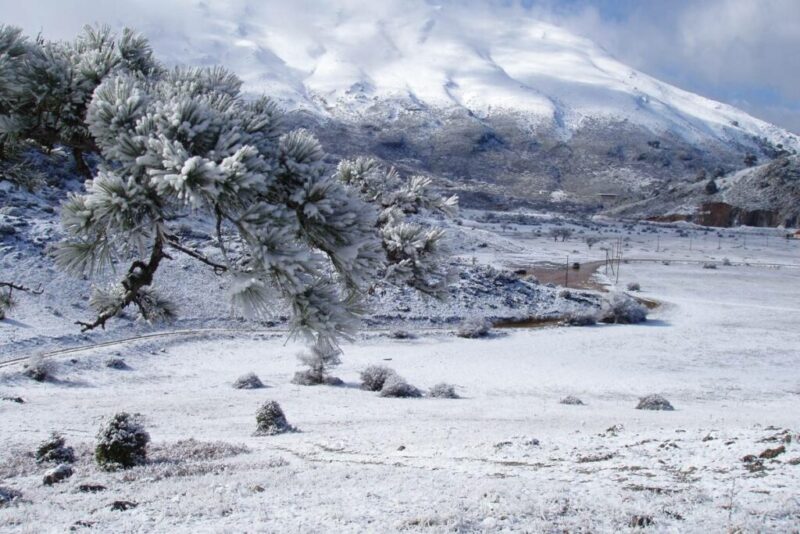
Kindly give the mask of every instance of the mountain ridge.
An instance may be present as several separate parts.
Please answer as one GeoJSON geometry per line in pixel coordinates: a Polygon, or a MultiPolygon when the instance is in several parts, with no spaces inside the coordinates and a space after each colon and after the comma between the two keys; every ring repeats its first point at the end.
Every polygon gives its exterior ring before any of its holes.
{"type": "Polygon", "coordinates": [[[800,150],[799,137],[731,106],[682,90],[622,64],[590,40],[515,10],[499,8],[481,17],[452,7],[412,2],[407,10],[393,9],[377,14],[369,9],[323,9],[310,13],[304,32],[294,24],[283,25],[269,7],[246,1],[239,14],[209,5],[200,19],[202,31],[186,36],[184,47],[174,46],[179,37],[163,38],[163,32],[144,30],[172,62],[200,64],[215,62],[228,65],[244,79],[247,91],[268,93],[290,110],[302,110],[339,118],[349,118],[375,102],[402,102],[407,107],[421,104],[444,110],[460,107],[481,118],[496,113],[516,113],[532,126],[553,125],[567,138],[588,119],[630,120],[657,134],[668,130],[696,143],[711,137],[723,141],[751,136],[763,137],[772,143],[800,150]]]}

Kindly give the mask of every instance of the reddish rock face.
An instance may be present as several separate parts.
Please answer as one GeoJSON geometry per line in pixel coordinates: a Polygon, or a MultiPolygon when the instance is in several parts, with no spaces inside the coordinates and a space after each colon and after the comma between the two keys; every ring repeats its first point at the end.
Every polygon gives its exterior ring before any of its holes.
{"type": "Polygon", "coordinates": [[[733,210],[733,206],[723,202],[709,202],[702,205],[698,215],[698,223],[708,226],[723,227],[727,227],[731,226],[733,210]]]}
{"type": "Polygon", "coordinates": [[[760,227],[775,227],[781,224],[792,224],[782,220],[776,212],[768,210],[748,210],[737,207],[724,202],[709,202],[703,203],[695,215],[685,214],[675,214],[657,215],[646,218],[648,221],[669,223],[683,221],[694,222],[701,225],[715,227],[729,227],[742,225],[760,227]]]}
{"type": "Polygon", "coordinates": [[[710,202],[703,204],[696,218],[698,223],[706,226],[725,227],[736,226],[741,225],[763,227],[774,227],[781,223],[777,213],[769,210],[747,210],[739,208],[723,202],[710,202]]]}

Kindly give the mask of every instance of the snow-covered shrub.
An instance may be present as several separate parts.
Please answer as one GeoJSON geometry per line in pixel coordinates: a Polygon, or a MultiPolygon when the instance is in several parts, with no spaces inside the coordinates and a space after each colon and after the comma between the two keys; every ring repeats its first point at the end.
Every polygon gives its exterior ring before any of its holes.
{"type": "Polygon", "coordinates": [[[702,267],[704,268],[702,269],[717,269],[717,267],[716,263],[710,262],[705,262],[702,267]]]}
{"type": "Polygon", "coordinates": [[[111,357],[105,361],[105,366],[108,368],[118,370],[126,370],[130,369],[129,367],[123,359],[118,357],[111,357]]]}
{"type": "Polygon", "coordinates": [[[383,387],[387,379],[391,376],[395,376],[396,372],[388,367],[376,365],[369,366],[360,373],[361,384],[361,388],[370,391],[380,391],[383,387]]]}
{"type": "Polygon", "coordinates": [[[732,264],[731,260],[729,258],[725,257],[724,259],[723,257],[722,264],[724,266],[731,266],[732,264]]]}
{"type": "Polygon", "coordinates": [[[458,337],[467,338],[479,338],[488,336],[493,325],[491,321],[482,317],[472,317],[465,320],[459,328],[456,333],[458,337]]]}
{"type": "Polygon", "coordinates": [[[256,411],[256,418],[257,426],[256,435],[274,435],[282,433],[295,431],[296,429],[290,425],[287,421],[283,411],[278,403],[274,401],[267,401],[256,411]]]}
{"type": "Polygon", "coordinates": [[[63,436],[54,431],[45,441],[40,444],[35,453],[35,458],[37,463],[49,462],[60,463],[71,463],[75,461],[74,449],[65,445],[66,442],[63,436]]]}
{"type": "Polygon", "coordinates": [[[52,361],[47,360],[43,357],[39,355],[31,357],[25,367],[23,374],[27,377],[39,382],[45,382],[54,378],[54,374],[55,366],[52,361]]]}
{"type": "Polygon", "coordinates": [[[627,324],[634,324],[646,321],[648,311],[646,307],[631,297],[622,293],[616,293],[611,296],[609,300],[605,303],[603,317],[602,321],[608,323],[627,324]]]}
{"type": "Polygon", "coordinates": [[[250,372],[241,376],[235,380],[233,384],[233,388],[238,389],[257,389],[265,387],[263,383],[255,373],[250,372]]]}
{"type": "Polygon", "coordinates": [[[594,245],[598,243],[602,240],[600,237],[592,236],[588,236],[584,239],[589,249],[591,249],[594,245]]]}
{"type": "Polygon", "coordinates": [[[22,496],[21,492],[12,488],[0,486],[0,507],[6,506],[10,504],[14,501],[20,499],[22,496]]]}
{"type": "Polygon", "coordinates": [[[568,315],[566,319],[567,324],[571,326],[594,326],[597,322],[597,314],[590,312],[573,312],[568,315]]]}
{"type": "Polygon", "coordinates": [[[106,470],[115,470],[123,468],[128,468],[145,463],[147,458],[147,445],[150,441],[150,437],[136,416],[123,412],[114,415],[99,431],[97,437],[97,444],[95,448],[95,459],[99,466],[106,470]]]}
{"type": "Polygon", "coordinates": [[[556,242],[560,238],[562,242],[565,241],[572,236],[573,232],[570,228],[554,228],[550,230],[550,235],[556,242]]]}
{"type": "Polygon", "coordinates": [[[560,404],[567,405],[584,405],[584,402],[576,396],[569,395],[559,400],[560,404]]]}
{"type": "Polygon", "coordinates": [[[641,290],[641,285],[637,282],[631,282],[627,284],[627,288],[630,292],[631,291],[637,292],[641,290]]]}
{"type": "Polygon", "coordinates": [[[0,321],[6,318],[8,312],[12,310],[16,305],[16,301],[12,295],[11,292],[7,292],[0,290],[0,321]]]}
{"type": "Polygon", "coordinates": [[[328,375],[329,369],[339,364],[341,350],[329,343],[319,341],[309,348],[308,352],[303,352],[298,355],[298,359],[309,368],[303,371],[296,372],[292,380],[293,384],[310,386],[317,385],[329,385],[338,386],[344,384],[339,378],[328,375]]]}
{"type": "Polygon", "coordinates": [[[456,399],[460,398],[455,390],[455,386],[445,383],[438,383],[430,388],[428,395],[430,397],[439,398],[456,399]]]}
{"type": "Polygon", "coordinates": [[[291,381],[293,384],[307,386],[325,385],[332,386],[340,386],[344,385],[344,381],[337,377],[324,374],[320,374],[316,371],[312,369],[306,369],[306,370],[296,372],[291,381]]]}
{"type": "Polygon", "coordinates": [[[392,374],[386,378],[380,391],[380,396],[383,397],[412,398],[421,397],[422,393],[415,387],[409,384],[401,377],[395,374],[392,374]]]}
{"type": "Polygon", "coordinates": [[[674,410],[674,408],[669,401],[662,396],[657,394],[652,394],[641,398],[636,408],[642,410],[670,411],[674,410]]]}
{"type": "Polygon", "coordinates": [[[406,330],[399,329],[395,329],[389,333],[389,337],[393,339],[403,340],[408,339],[413,339],[416,337],[413,333],[406,330]]]}
{"type": "Polygon", "coordinates": [[[43,480],[43,484],[49,486],[63,481],[70,477],[74,474],[73,468],[67,464],[60,464],[44,473],[43,480]]]}

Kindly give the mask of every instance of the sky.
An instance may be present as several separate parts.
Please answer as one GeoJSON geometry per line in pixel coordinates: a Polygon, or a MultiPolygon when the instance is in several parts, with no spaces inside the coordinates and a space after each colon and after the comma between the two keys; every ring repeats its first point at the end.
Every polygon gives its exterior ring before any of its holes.
{"type": "MultiPolygon", "coordinates": [[[[800,134],[800,0],[371,0],[381,3],[424,1],[430,4],[444,4],[447,9],[474,10],[478,15],[488,8],[498,13],[523,11],[531,16],[560,26],[593,40],[622,62],[673,85],[736,106],[758,117],[800,134]]],[[[202,9],[205,3],[214,4],[217,0],[128,0],[121,2],[102,0],[36,0],[32,2],[0,0],[0,23],[17,24],[31,34],[41,33],[47,38],[58,39],[73,36],[84,23],[103,22],[134,25],[155,19],[185,26],[191,23],[182,14],[181,5],[202,9]]],[[[318,0],[328,6],[337,3],[351,7],[365,0],[318,0]]],[[[280,0],[288,9],[295,0],[280,0]]]]}
{"type": "Polygon", "coordinates": [[[525,7],[536,15],[565,27],[596,42],[621,61],[650,75],[687,90],[734,105],[760,118],[800,134],[800,0],[523,0],[525,7]]]}

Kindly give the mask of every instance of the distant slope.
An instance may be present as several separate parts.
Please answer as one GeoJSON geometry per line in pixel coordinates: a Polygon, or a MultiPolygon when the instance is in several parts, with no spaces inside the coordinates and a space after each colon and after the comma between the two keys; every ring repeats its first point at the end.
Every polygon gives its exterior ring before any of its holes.
{"type": "Polygon", "coordinates": [[[522,114],[531,124],[553,126],[567,137],[590,121],[628,121],[657,133],[669,132],[700,143],[711,137],[724,142],[755,136],[800,149],[798,137],[732,107],[681,90],[621,64],[594,43],[558,27],[540,22],[512,8],[494,8],[483,12],[478,4],[465,8],[454,5],[437,6],[426,2],[390,2],[378,7],[337,2],[338,7],[325,7],[298,2],[280,8],[252,0],[238,3],[202,3],[195,8],[195,23],[183,35],[152,30],[150,34],[158,48],[176,62],[203,63],[221,62],[234,68],[245,80],[249,90],[273,94],[291,107],[336,115],[361,112],[379,102],[399,102],[440,109],[461,108],[480,117],[495,113],[522,114]]]}
{"type": "Polygon", "coordinates": [[[658,220],[686,220],[710,226],[777,226],[800,227],[800,156],[784,156],[762,165],[742,170],[714,180],[718,191],[707,190],[708,181],[704,179],[671,187],[652,198],[613,209],[613,214],[641,216],[658,220]]]}
{"type": "Polygon", "coordinates": [[[440,184],[459,193],[465,205],[502,208],[520,204],[547,206],[555,199],[563,206],[597,209],[656,197],[666,188],[692,180],[698,173],[731,172],[742,168],[748,154],[761,164],[785,151],[800,151],[799,137],[730,106],[683,91],[620,63],[591,41],[533,19],[524,10],[478,1],[451,2],[413,1],[262,2],[254,0],[201,1],[175,0],[169,7],[153,4],[151,11],[121,3],[116,21],[135,24],[150,37],[159,55],[171,63],[227,65],[244,79],[247,91],[268,93],[292,111],[289,125],[312,128],[335,157],[372,153],[409,172],[422,172],[437,176],[440,184]]]}

